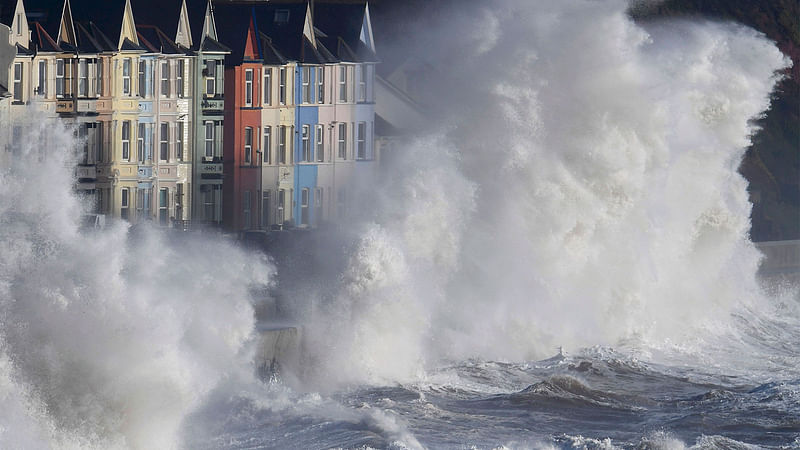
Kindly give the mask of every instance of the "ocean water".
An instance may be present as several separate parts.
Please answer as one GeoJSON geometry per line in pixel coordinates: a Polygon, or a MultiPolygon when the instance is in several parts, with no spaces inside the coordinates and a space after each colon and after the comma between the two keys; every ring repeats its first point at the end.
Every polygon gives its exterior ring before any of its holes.
{"type": "Polygon", "coordinates": [[[627,2],[617,0],[501,1],[470,4],[449,16],[429,17],[403,44],[433,64],[431,125],[387,158],[376,180],[365,180],[359,204],[371,206],[313,246],[269,254],[239,248],[234,241],[210,235],[181,236],[141,226],[134,233],[120,221],[97,233],[79,230],[80,213],[89,206],[70,193],[76,140],[67,125],[42,119],[35,111],[3,118],[0,145],[13,162],[0,176],[0,448],[211,448],[800,448],[800,287],[757,278],[760,254],[749,239],[747,184],[736,170],[755,130],[752,120],[769,108],[769,95],[788,60],[762,35],[738,25],[697,21],[634,23],[626,16],[627,2]],[[258,344],[258,321],[290,323],[301,329],[294,359],[262,382],[253,363],[258,344]]]}

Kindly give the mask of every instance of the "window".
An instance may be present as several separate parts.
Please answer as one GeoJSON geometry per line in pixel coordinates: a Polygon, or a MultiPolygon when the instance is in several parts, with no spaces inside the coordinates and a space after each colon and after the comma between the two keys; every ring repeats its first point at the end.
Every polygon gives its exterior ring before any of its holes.
{"type": "Polygon", "coordinates": [[[65,61],[62,59],[56,59],[56,96],[60,98],[64,96],[65,90],[65,61]]]}
{"type": "Polygon", "coordinates": [[[121,218],[125,220],[129,220],[129,212],[130,204],[129,206],[130,195],[128,188],[121,188],[121,197],[120,201],[121,209],[121,218]]]}
{"type": "Polygon", "coordinates": [[[312,103],[313,101],[311,87],[311,67],[305,66],[302,69],[302,103],[312,103]]]}
{"type": "Polygon", "coordinates": [[[245,106],[253,106],[253,69],[245,69],[245,106]]]}
{"type": "Polygon", "coordinates": [[[137,195],[136,210],[137,208],[137,217],[139,220],[148,219],[151,217],[150,211],[151,209],[151,202],[152,192],[150,188],[141,188],[136,191],[137,195]]]}
{"type": "Polygon", "coordinates": [[[159,224],[165,227],[168,223],[168,188],[160,188],[159,191],[159,224]]]}
{"type": "Polygon", "coordinates": [[[123,72],[122,77],[123,91],[123,95],[130,95],[131,91],[131,59],[126,57],[123,61],[123,72]]]}
{"type": "Polygon", "coordinates": [[[279,160],[279,164],[287,164],[286,140],[286,136],[287,126],[279,126],[279,154],[278,156],[279,160]]]}
{"type": "Polygon", "coordinates": [[[243,229],[247,230],[251,228],[251,191],[244,191],[242,198],[242,221],[243,229]]]}
{"type": "Polygon", "coordinates": [[[264,155],[263,158],[265,164],[272,164],[271,145],[271,126],[265,126],[263,136],[263,145],[262,147],[264,155]]]}
{"type": "Polygon", "coordinates": [[[282,225],[285,221],[285,214],[286,192],[283,188],[278,191],[278,202],[276,216],[276,224],[282,225]]]}
{"type": "Polygon", "coordinates": [[[346,66],[339,66],[339,102],[347,102],[347,70],[346,66]]]}
{"type": "Polygon", "coordinates": [[[271,94],[272,86],[271,82],[272,74],[272,69],[265,66],[263,77],[263,101],[264,105],[272,105],[271,94]]]}
{"type": "Polygon", "coordinates": [[[103,69],[104,67],[102,59],[98,59],[97,72],[96,71],[97,85],[97,94],[103,96],[103,86],[104,88],[103,79],[103,69]]]}
{"type": "Polygon", "coordinates": [[[205,185],[200,189],[206,188],[202,191],[203,193],[203,205],[204,219],[207,221],[217,221],[216,212],[216,200],[217,190],[213,186],[205,185]]]}
{"type": "Polygon", "coordinates": [[[367,101],[374,102],[374,65],[365,65],[366,81],[366,97],[367,101]]]}
{"type": "Polygon", "coordinates": [[[130,160],[130,131],[131,121],[123,121],[122,124],[122,158],[125,162],[130,160]]]}
{"type": "Polygon", "coordinates": [[[346,159],[347,141],[346,142],[347,136],[347,123],[339,123],[338,140],[338,157],[341,159],[346,159]]]}
{"type": "Polygon", "coordinates": [[[22,101],[22,94],[23,90],[22,83],[22,78],[23,70],[22,63],[14,63],[14,68],[13,91],[13,97],[14,101],[22,101]]]}
{"type": "Polygon", "coordinates": [[[279,9],[281,10],[276,10],[274,14],[274,22],[277,23],[285,23],[289,21],[289,15],[290,11],[286,9],[279,9]]]}
{"type": "Polygon", "coordinates": [[[214,122],[208,120],[205,124],[205,158],[212,159],[214,156],[215,151],[214,147],[215,135],[215,129],[214,122]]]}
{"type": "Polygon", "coordinates": [[[315,135],[316,157],[317,162],[324,162],[324,126],[321,124],[317,124],[315,130],[315,135]]]}
{"type": "Polygon", "coordinates": [[[142,99],[146,97],[146,93],[147,81],[146,83],[147,64],[145,60],[140,60],[138,66],[138,79],[139,95],[142,99]]]}
{"type": "Polygon", "coordinates": [[[176,84],[176,91],[178,98],[184,98],[184,84],[183,80],[185,68],[185,61],[182,59],[177,60],[176,84]]]}
{"type": "Polygon", "coordinates": [[[47,61],[39,61],[38,66],[38,81],[37,94],[42,97],[46,96],[47,71],[47,61]]]}
{"type": "Polygon", "coordinates": [[[286,104],[286,67],[281,67],[279,73],[279,102],[282,106],[286,104]]]}
{"type": "Polygon", "coordinates": [[[184,185],[179,182],[176,186],[174,205],[175,210],[174,219],[179,220],[183,220],[183,197],[184,185]]]}
{"type": "Polygon", "coordinates": [[[252,153],[253,133],[253,129],[250,127],[246,127],[244,137],[244,164],[251,164],[252,160],[252,153]]]}
{"type": "Polygon", "coordinates": [[[312,162],[311,150],[310,145],[310,125],[302,125],[302,162],[312,162]]]}
{"type": "Polygon", "coordinates": [[[262,199],[261,222],[261,228],[266,229],[269,227],[270,223],[269,219],[270,215],[270,209],[271,191],[266,189],[263,193],[262,199]]]}
{"type": "Polygon", "coordinates": [[[168,61],[163,61],[161,65],[161,97],[170,97],[170,66],[168,61]]]}
{"type": "Polygon", "coordinates": [[[216,94],[216,72],[217,60],[210,59],[205,61],[206,65],[205,71],[206,93],[206,97],[214,97],[216,94]]]}
{"type": "Polygon", "coordinates": [[[140,163],[144,163],[146,158],[145,151],[145,145],[146,129],[144,123],[138,123],[137,146],[137,158],[140,163]]]}
{"type": "Polygon", "coordinates": [[[357,159],[366,159],[366,122],[358,122],[357,149],[357,159]]]}
{"type": "Polygon", "coordinates": [[[169,161],[169,124],[166,122],[162,122],[160,125],[160,161],[169,161]]]}
{"type": "Polygon", "coordinates": [[[359,85],[358,96],[358,100],[362,102],[366,100],[366,80],[364,74],[363,65],[356,65],[356,76],[358,80],[359,85]]]}
{"type": "MultiPolygon", "coordinates": [[[[17,21],[16,19],[17,29],[16,34],[19,35],[23,34],[22,33],[22,26],[21,28],[22,20],[22,14],[17,14],[17,21]]],[[[288,14],[287,16],[287,21],[288,19],[288,14]]]]}
{"type": "Polygon", "coordinates": [[[301,191],[301,225],[305,226],[309,225],[309,189],[304,187],[301,191]]]}
{"type": "Polygon", "coordinates": [[[320,104],[324,103],[324,67],[319,67],[317,70],[317,87],[318,85],[317,94],[317,100],[320,104]]]}
{"type": "Polygon", "coordinates": [[[78,69],[78,95],[81,97],[87,97],[89,92],[89,82],[88,75],[89,69],[88,64],[88,60],[84,58],[79,60],[78,69]]]}
{"type": "Polygon", "coordinates": [[[322,205],[323,199],[323,188],[319,187],[315,189],[314,196],[314,221],[316,225],[320,225],[322,221],[323,215],[322,205]]]}
{"type": "Polygon", "coordinates": [[[183,161],[183,145],[184,137],[183,139],[184,131],[184,122],[176,122],[175,145],[175,149],[176,159],[179,161],[183,161]]]}

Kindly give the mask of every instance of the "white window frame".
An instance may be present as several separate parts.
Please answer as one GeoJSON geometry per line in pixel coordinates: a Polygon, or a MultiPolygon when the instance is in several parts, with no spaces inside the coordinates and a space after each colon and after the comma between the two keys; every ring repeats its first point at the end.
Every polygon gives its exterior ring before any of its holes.
{"type": "Polygon", "coordinates": [[[47,60],[40,60],[38,63],[38,83],[37,92],[38,96],[43,97],[47,96],[47,60]]]}
{"type": "Polygon", "coordinates": [[[315,127],[315,147],[316,155],[315,157],[317,162],[324,162],[325,158],[324,141],[324,125],[318,123],[315,127]]]}
{"type": "Polygon", "coordinates": [[[287,75],[285,67],[281,67],[279,71],[279,101],[280,105],[287,105],[287,75]]]}
{"type": "Polygon", "coordinates": [[[130,141],[131,125],[131,121],[127,120],[122,121],[121,136],[121,144],[122,160],[130,162],[130,141]]]}
{"type": "Polygon", "coordinates": [[[206,66],[205,71],[206,72],[205,79],[205,97],[212,97],[216,96],[216,82],[217,60],[213,59],[208,59],[204,61],[206,66]]]}
{"type": "Polygon", "coordinates": [[[318,88],[317,91],[317,102],[320,104],[324,104],[324,100],[325,96],[324,93],[325,67],[317,67],[317,78],[316,82],[318,88]]]}
{"type": "Polygon", "coordinates": [[[175,149],[176,159],[179,161],[183,161],[183,141],[184,143],[183,134],[185,129],[184,122],[178,121],[175,125],[175,149]]]}
{"type": "Polygon", "coordinates": [[[245,69],[245,79],[244,100],[245,106],[249,107],[253,107],[253,75],[254,77],[253,69],[245,69]]]}
{"type": "Polygon", "coordinates": [[[265,164],[272,164],[271,143],[271,126],[265,126],[263,133],[263,144],[262,149],[264,154],[263,159],[265,164]]]}
{"type": "Polygon", "coordinates": [[[302,103],[313,103],[312,93],[311,86],[311,66],[303,66],[301,71],[302,93],[302,103]]]}
{"type": "Polygon", "coordinates": [[[185,60],[182,58],[177,60],[176,81],[176,93],[178,98],[184,98],[184,82],[185,60]]]}
{"type": "Polygon", "coordinates": [[[347,68],[344,64],[339,67],[339,92],[338,99],[339,97],[339,102],[343,103],[347,103],[347,68]]]}
{"type": "Polygon", "coordinates": [[[263,67],[263,87],[262,85],[263,92],[263,104],[266,106],[272,106],[272,67],[263,67]]]}
{"type": "Polygon", "coordinates": [[[161,61],[161,82],[160,86],[161,92],[161,96],[165,98],[169,98],[171,94],[170,83],[170,61],[161,61]]]}
{"type": "Polygon", "coordinates": [[[147,159],[146,154],[145,142],[146,134],[146,124],[140,121],[137,128],[137,159],[140,163],[144,163],[147,159]]]}
{"type": "Polygon", "coordinates": [[[159,206],[158,204],[159,211],[158,216],[160,225],[165,226],[169,225],[169,192],[168,188],[159,188],[159,206]]]}
{"type": "Polygon", "coordinates": [[[19,102],[23,101],[23,71],[24,67],[22,62],[16,62],[13,66],[13,100],[19,102]]]}
{"type": "Polygon", "coordinates": [[[215,125],[213,121],[206,121],[204,125],[205,127],[204,139],[205,145],[204,154],[206,158],[213,158],[215,155],[215,133],[216,135],[215,125]]]}
{"type": "Polygon", "coordinates": [[[337,147],[338,151],[338,158],[345,160],[347,159],[347,122],[340,122],[338,132],[338,143],[337,147]]]}
{"type": "Polygon", "coordinates": [[[279,137],[278,158],[279,164],[288,164],[287,151],[287,138],[286,133],[288,127],[282,124],[279,128],[279,137]]]}
{"type": "Polygon", "coordinates": [[[169,122],[161,122],[159,131],[160,137],[159,160],[162,161],[169,161],[169,122]]]}
{"type": "Polygon", "coordinates": [[[366,122],[362,121],[363,122],[358,122],[357,129],[357,155],[356,159],[362,160],[367,159],[367,127],[366,122]]]}
{"type": "Polygon", "coordinates": [[[358,87],[359,85],[358,94],[358,101],[362,102],[366,101],[367,89],[366,81],[365,79],[363,66],[359,64],[355,66],[356,72],[356,77],[358,80],[358,87]]]}
{"type": "Polygon", "coordinates": [[[312,162],[313,160],[311,156],[311,147],[310,138],[311,140],[310,131],[310,127],[307,123],[301,126],[301,148],[302,154],[301,161],[306,162],[312,162]]]}
{"type": "Polygon", "coordinates": [[[131,94],[131,58],[124,58],[122,62],[122,88],[123,95],[130,96],[131,94]]]}
{"type": "Polygon", "coordinates": [[[244,163],[249,165],[252,164],[252,158],[253,136],[253,127],[245,127],[244,132],[244,163]]]}
{"type": "Polygon", "coordinates": [[[130,220],[130,189],[126,187],[122,187],[120,191],[120,217],[125,220],[130,220]]]}

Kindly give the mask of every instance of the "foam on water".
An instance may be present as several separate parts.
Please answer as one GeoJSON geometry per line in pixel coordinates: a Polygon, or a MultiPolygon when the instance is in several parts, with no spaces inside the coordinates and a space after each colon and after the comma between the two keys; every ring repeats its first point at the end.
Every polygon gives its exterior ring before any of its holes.
{"type": "Polygon", "coordinates": [[[249,255],[218,239],[187,238],[173,243],[161,231],[145,226],[129,236],[127,224],[116,222],[104,231],[81,233],[78,228],[80,213],[85,206],[72,193],[73,149],[77,147],[71,132],[59,122],[46,121],[33,112],[27,115],[0,118],[4,127],[2,151],[12,151],[12,168],[0,174],[0,310],[0,401],[5,407],[0,424],[2,448],[173,448],[178,446],[178,432],[184,415],[200,404],[221,379],[250,376],[253,371],[249,343],[254,322],[249,288],[268,283],[273,269],[261,256],[249,255]],[[23,134],[5,133],[17,126],[23,134]]]}
{"type": "Polygon", "coordinates": [[[636,24],[626,14],[627,2],[571,0],[561,2],[505,0],[490,7],[466,6],[453,15],[431,19],[419,28],[419,53],[436,68],[430,91],[447,131],[415,140],[388,171],[379,199],[379,218],[366,228],[335,301],[318,300],[315,317],[307,318],[321,378],[375,382],[415,379],[433,361],[474,358],[515,361],[550,356],[554,349],[629,343],[691,347],[699,335],[728,333],[731,312],[745,305],[761,311],[763,296],[755,278],[760,255],[748,238],[750,206],[744,178],[736,171],[754,130],[751,120],[767,109],[777,70],[789,64],[772,43],[751,29],[731,24],[692,22],[636,24]],[[477,30],[474,36],[458,30],[477,30]]]}
{"type": "MultiPolygon", "coordinates": [[[[718,363],[721,373],[784,340],[789,345],[773,354],[765,371],[798,366],[798,335],[789,329],[799,322],[793,293],[778,302],[764,298],[754,276],[760,256],[748,238],[750,203],[738,166],[754,128],[750,120],[767,110],[777,71],[789,63],[769,41],[750,29],[730,24],[685,21],[640,25],[629,20],[623,0],[501,0],[488,7],[466,4],[453,16],[429,18],[417,35],[420,55],[437,66],[432,87],[440,120],[401,151],[364,198],[377,210],[352,226],[359,236],[339,281],[314,298],[283,296],[303,305],[294,319],[303,325],[304,352],[299,391],[365,385],[424,385],[483,393],[509,392],[529,368],[494,366],[475,380],[435,371],[449,360],[460,370],[467,360],[526,361],[586,347],[620,347],[632,354],[704,367],[718,363]]],[[[0,117],[0,124],[22,125],[24,136],[0,135],[0,152],[11,147],[14,166],[0,175],[0,389],[0,446],[12,448],[172,448],[194,431],[218,447],[231,446],[212,438],[244,423],[290,415],[279,434],[296,436],[312,447],[339,445],[332,439],[359,436],[354,445],[420,448],[423,442],[392,409],[346,406],[315,394],[275,391],[254,384],[250,340],[254,325],[250,287],[269,284],[273,269],[267,261],[211,238],[174,241],[146,226],[132,238],[122,222],[91,236],[77,231],[82,204],[70,193],[72,134],[58,123],[46,123],[33,113],[24,117],[0,117]],[[360,428],[383,440],[364,440],[360,428]]],[[[612,448],[612,441],[569,435],[565,440],[599,448],[612,448]]],[[[246,432],[239,444],[282,442],[246,432]]],[[[683,446],[669,435],[652,435],[663,449],[683,446]]],[[[425,408],[424,394],[412,405],[425,408]]],[[[713,446],[713,435],[697,446],[713,446]]]]}

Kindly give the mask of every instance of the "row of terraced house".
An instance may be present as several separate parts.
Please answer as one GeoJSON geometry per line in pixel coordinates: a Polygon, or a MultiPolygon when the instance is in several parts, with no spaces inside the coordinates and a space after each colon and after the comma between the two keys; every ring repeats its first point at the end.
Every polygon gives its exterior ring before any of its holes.
{"type": "Polygon", "coordinates": [[[378,158],[375,134],[375,54],[369,8],[366,4],[280,3],[258,1],[166,0],[155,6],[150,0],[0,0],[0,23],[6,26],[9,44],[15,48],[6,86],[11,114],[22,108],[35,108],[74,125],[81,146],[76,169],[76,190],[94,200],[98,213],[132,222],[151,221],[166,226],[184,227],[192,223],[212,223],[233,231],[290,227],[313,227],[342,220],[352,206],[354,185],[373,176],[378,158]]]}

